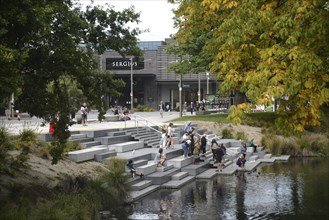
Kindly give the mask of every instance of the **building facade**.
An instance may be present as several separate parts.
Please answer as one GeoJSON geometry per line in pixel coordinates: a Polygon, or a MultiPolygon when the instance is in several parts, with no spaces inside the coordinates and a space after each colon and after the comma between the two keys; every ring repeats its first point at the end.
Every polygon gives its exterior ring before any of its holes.
{"type": "MultiPolygon", "coordinates": [[[[196,104],[209,98],[207,94],[217,94],[219,84],[212,75],[208,75],[204,72],[196,74],[189,73],[181,75],[168,71],[168,67],[172,62],[177,62],[179,58],[174,55],[166,53],[165,48],[171,39],[167,39],[164,41],[153,41],[139,42],[138,46],[142,49],[144,56],[138,61],[130,57],[123,58],[121,55],[114,51],[108,50],[102,56],[101,69],[108,71],[116,78],[126,81],[126,86],[120,91],[123,95],[119,98],[115,98],[109,95],[109,106],[119,105],[130,108],[131,104],[131,89],[133,96],[133,106],[143,105],[157,110],[160,102],[161,101],[165,102],[166,106],[169,105],[170,110],[179,108],[179,89],[181,84],[181,101],[183,105],[184,101],[188,103],[193,102],[196,104]]],[[[225,96],[225,106],[230,102],[225,96]]],[[[222,107],[217,105],[214,107],[222,107]]],[[[222,105],[224,106],[224,100],[222,105]]]]}

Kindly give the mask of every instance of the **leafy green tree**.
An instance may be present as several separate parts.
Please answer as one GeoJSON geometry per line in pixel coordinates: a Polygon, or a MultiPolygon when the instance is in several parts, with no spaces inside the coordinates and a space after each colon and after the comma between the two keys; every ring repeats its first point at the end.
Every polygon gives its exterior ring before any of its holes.
{"type": "Polygon", "coordinates": [[[107,109],[103,95],[109,93],[119,96],[118,88],[124,86],[123,81],[113,79],[110,74],[100,71],[95,58],[97,54],[101,54],[107,49],[117,50],[121,55],[133,55],[137,57],[141,55],[141,51],[137,48],[137,35],[142,32],[137,28],[132,30],[124,24],[139,22],[139,13],[135,13],[133,8],[126,9],[120,12],[115,11],[112,6],[89,6],[83,12],[73,0],[15,0],[13,1],[1,1],[0,14],[0,66],[0,100],[5,99],[15,92],[18,97],[15,103],[15,107],[34,116],[40,117],[49,122],[57,117],[57,123],[54,134],[57,140],[52,151],[53,162],[57,161],[61,156],[65,141],[70,135],[68,128],[70,124],[70,114],[73,102],[70,98],[69,85],[76,85],[76,88],[82,91],[90,106],[96,107],[100,111],[99,119],[102,119],[107,109]]]}
{"type": "Polygon", "coordinates": [[[181,45],[199,44],[196,37],[203,33],[207,36],[199,53],[193,55],[199,57],[208,54],[211,59],[209,67],[223,82],[220,87],[222,93],[231,90],[238,90],[246,94],[248,99],[258,104],[266,104],[272,97],[279,102],[277,126],[288,131],[303,131],[306,126],[319,126],[320,108],[329,101],[328,77],[329,35],[329,5],[327,0],[302,0],[298,1],[292,0],[271,0],[267,1],[247,0],[222,0],[214,1],[210,0],[188,1],[184,0],[178,1],[169,2],[179,2],[180,6],[175,12],[176,18],[175,20],[179,30],[175,36],[177,42],[181,45]]]}

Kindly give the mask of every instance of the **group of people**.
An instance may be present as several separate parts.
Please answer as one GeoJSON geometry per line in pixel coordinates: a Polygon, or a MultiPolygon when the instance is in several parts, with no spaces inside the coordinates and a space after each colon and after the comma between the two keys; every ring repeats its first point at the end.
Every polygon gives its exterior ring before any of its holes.
{"type": "Polygon", "coordinates": [[[200,136],[200,135],[196,133],[194,127],[191,126],[191,122],[187,121],[184,126],[183,128],[184,132],[184,134],[182,138],[182,144],[181,146],[183,150],[183,156],[186,157],[191,156],[195,156],[195,158],[200,159],[200,155],[206,153],[206,149],[207,141],[206,135],[204,135],[200,136]]]}
{"type": "Polygon", "coordinates": [[[122,121],[130,120],[131,119],[129,113],[129,111],[127,107],[117,106],[116,107],[115,106],[113,110],[112,110],[114,115],[118,115],[119,116],[119,120],[122,121]]]}
{"type": "MultiPolygon", "coordinates": [[[[196,133],[194,128],[191,126],[191,122],[187,121],[183,127],[184,131],[184,134],[182,138],[182,142],[181,146],[183,151],[183,157],[187,157],[194,156],[194,158],[200,159],[200,156],[206,154],[207,140],[207,135],[200,135],[196,133]]],[[[162,134],[159,149],[154,159],[154,163],[159,167],[167,167],[167,159],[164,150],[173,147],[173,134],[174,132],[173,127],[173,123],[168,123],[170,124],[162,126],[162,134]]],[[[210,148],[213,154],[214,165],[217,165],[217,171],[221,171],[224,167],[224,157],[227,153],[226,152],[226,148],[223,143],[217,143],[216,139],[212,139],[210,148]]],[[[236,161],[236,165],[244,169],[245,163],[246,163],[247,145],[254,148],[254,152],[257,152],[257,145],[253,144],[253,139],[247,143],[243,142],[242,144],[240,153],[236,161]]],[[[131,160],[127,164],[130,170],[133,177],[138,176],[142,178],[145,176],[141,173],[137,173],[135,169],[131,160]]]]}

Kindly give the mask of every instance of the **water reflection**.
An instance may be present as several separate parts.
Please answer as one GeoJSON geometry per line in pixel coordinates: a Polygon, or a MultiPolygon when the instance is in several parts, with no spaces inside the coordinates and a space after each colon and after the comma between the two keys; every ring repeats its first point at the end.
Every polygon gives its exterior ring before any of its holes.
{"type": "Polygon", "coordinates": [[[245,173],[238,173],[232,176],[224,176],[220,175],[210,180],[197,180],[185,186],[179,190],[160,190],[136,202],[129,210],[130,214],[146,214],[142,219],[186,219],[190,220],[199,219],[209,220],[216,219],[316,219],[327,219],[328,215],[328,160],[296,160],[292,159],[285,163],[275,163],[258,167],[257,172],[245,173]]]}

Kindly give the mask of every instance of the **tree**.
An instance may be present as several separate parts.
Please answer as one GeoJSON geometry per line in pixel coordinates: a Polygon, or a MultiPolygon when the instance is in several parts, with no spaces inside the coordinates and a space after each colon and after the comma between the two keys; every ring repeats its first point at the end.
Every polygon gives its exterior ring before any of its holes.
{"type": "Polygon", "coordinates": [[[137,46],[137,35],[142,32],[138,28],[134,29],[124,26],[128,23],[139,22],[139,13],[135,13],[133,8],[126,9],[121,12],[117,12],[111,7],[89,6],[84,12],[71,0],[15,0],[7,2],[1,1],[0,14],[0,66],[0,95],[1,101],[15,92],[18,97],[15,104],[20,110],[43,119],[49,122],[58,117],[57,125],[54,134],[57,140],[54,146],[52,153],[54,164],[61,157],[64,145],[70,134],[68,128],[70,124],[69,116],[72,108],[72,102],[69,97],[69,84],[74,85],[83,92],[89,104],[95,106],[99,111],[101,120],[107,109],[102,95],[109,93],[116,95],[121,95],[116,90],[124,85],[123,81],[113,79],[111,75],[105,72],[100,72],[95,58],[97,54],[101,54],[107,49],[113,49],[124,55],[140,56],[141,52],[137,46]]]}
{"type": "Polygon", "coordinates": [[[258,104],[266,104],[272,97],[279,102],[277,126],[288,131],[303,131],[306,126],[315,126],[319,125],[320,110],[322,105],[326,104],[329,99],[328,81],[329,65],[328,59],[329,55],[329,6],[327,0],[316,0],[312,1],[276,0],[263,1],[251,0],[225,0],[213,1],[209,0],[189,1],[182,0],[179,7],[175,12],[177,25],[180,29],[175,36],[178,43],[182,45],[197,43],[195,36],[199,36],[202,32],[209,37],[204,43],[201,52],[194,56],[200,57],[205,53],[210,55],[211,61],[209,67],[223,82],[220,87],[222,93],[231,90],[238,90],[246,94],[248,99],[258,104]]]}

